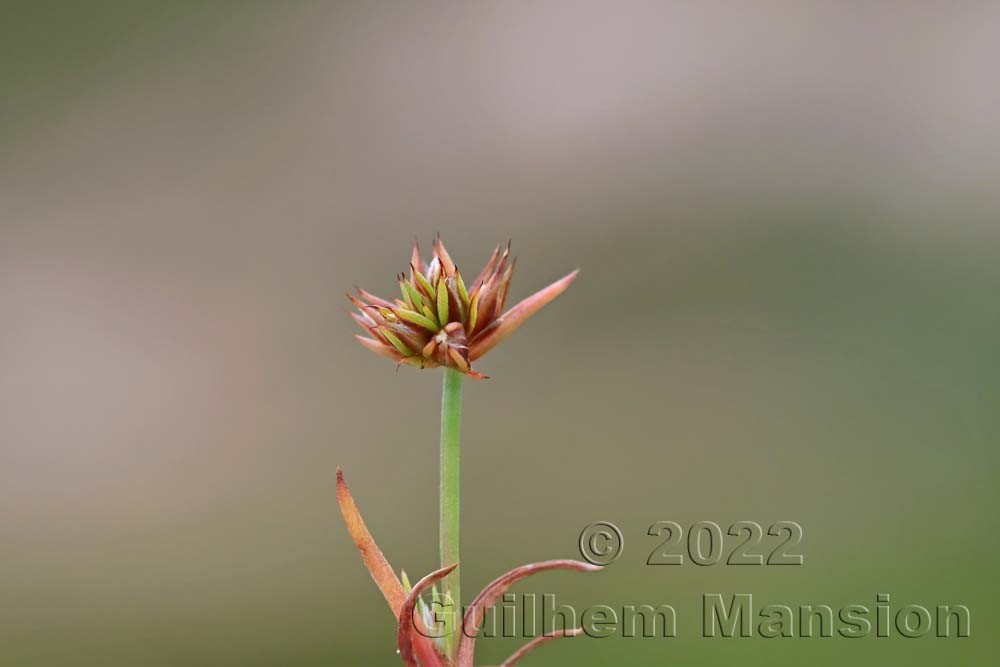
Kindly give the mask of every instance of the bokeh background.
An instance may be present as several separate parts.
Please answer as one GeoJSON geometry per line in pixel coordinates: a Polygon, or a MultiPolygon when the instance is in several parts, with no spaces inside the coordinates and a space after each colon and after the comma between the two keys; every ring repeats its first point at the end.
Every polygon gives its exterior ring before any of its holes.
{"type": "MultiPolygon", "coordinates": [[[[512,296],[521,297],[578,266],[583,270],[574,287],[478,365],[494,379],[467,385],[464,436],[464,589],[470,594],[508,567],[532,560],[576,556],[579,530],[599,518],[620,524],[627,540],[623,557],[601,575],[548,574],[520,587],[579,605],[672,603],[680,614],[678,639],[575,640],[544,648],[523,665],[982,664],[996,657],[1000,299],[1000,86],[1000,7],[986,3],[526,3],[142,2],[5,2],[0,41],[0,659],[4,666],[395,665],[394,625],[340,522],[333,473],[342,464],[369,524],[393,564],[417,576],[436,566],[438,372],[400,371],[356,345],[342,294],[356,283],[391,294],[412,242],[442,232],[461,268],[474,274],[496,242],[512,238],[520,259],[512,296]],[[700,594],[753,592],[758,603],[868,605],[887,592],[895,605],[963,603],[973,611],[971,639],[699,639],[700,594]],[[653,521],[797,520],[805,529],[802,568],[647,567],[653,521]]],[[[498,664],[518,642],[482,641],[480,664],[498,664]]]]}

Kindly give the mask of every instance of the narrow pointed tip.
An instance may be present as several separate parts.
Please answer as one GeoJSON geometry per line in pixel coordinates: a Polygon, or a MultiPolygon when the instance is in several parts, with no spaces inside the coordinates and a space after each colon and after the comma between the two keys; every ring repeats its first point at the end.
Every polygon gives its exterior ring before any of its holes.
{"type": "Polygon", "coordinates": [[[564,290],[575,281],[578,276],[580,272],[580,268],[576,268],[565,276],[552,284],[561,284],[563,290],[564,290]]]}
{"type": "Polygon", "coordinates": [[[342,468],[338,464],[336,472],[336,481],[338,501],[343,511],[345,505],[352,506],[354,503],[351,492],[346,482],[342,468]]]}
{"type": "Polygon", "coordinates": [[[444,275],[449,276],[453,276],[456,270],[455,265],[446,248],[439,233],[434,244],[434,254],[440,261],[444,275]]]}
{"type": "Polygon", "coordinates": [[[411,272],[423,272],[424,268],[424,265],[420,255],[419,242],[416,236],[414,236],[414,243],[411,255],[411,263],[410,261],[411,272]]]}

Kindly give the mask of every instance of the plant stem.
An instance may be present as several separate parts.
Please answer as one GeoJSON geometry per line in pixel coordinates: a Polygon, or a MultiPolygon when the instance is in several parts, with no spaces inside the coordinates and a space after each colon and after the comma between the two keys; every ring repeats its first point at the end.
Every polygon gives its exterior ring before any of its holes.
{"type": "MultiPolygon", "coordinates": [[[[445,368],[442,395],[440,452],[440,562],[443,567],[459,562],[460,550],[460,435],[463,374],[450,368],[445,368]]],[[[455,607],[451,611],[456,622],[446,640],[449,654],[454,655],[459,634],[456,630],[461,627],[461,614],[460,577],[457,569],[443,581],[443,592],[455,607]]]]}

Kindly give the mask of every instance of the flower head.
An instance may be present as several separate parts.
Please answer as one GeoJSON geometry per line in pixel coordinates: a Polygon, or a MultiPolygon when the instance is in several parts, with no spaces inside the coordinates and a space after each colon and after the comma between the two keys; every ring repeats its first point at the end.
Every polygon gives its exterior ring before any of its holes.
{"type": "Polygon", "coordinates": [[[536,312],[563,292],[577,276],[576,270],[505,311],[508,290],[516,261],[510,259],[509,245],[502,251],[498,245],[486,266],[471,284],[467,284],[438,237],[434,242],[431,259],[426,265],[421,259],[418,244],[414,244],[409,276],[400,273],[399,279],[402,298],[391,301],[377,297],[359,288],[357,296],[347,295],[359,312],[350,314],[369,335],[356,337],[365,347],[398,363],[424,368],[447,366],[475,378],[486,377],[473,370],[471,364],[508,336],[536,312]]]}

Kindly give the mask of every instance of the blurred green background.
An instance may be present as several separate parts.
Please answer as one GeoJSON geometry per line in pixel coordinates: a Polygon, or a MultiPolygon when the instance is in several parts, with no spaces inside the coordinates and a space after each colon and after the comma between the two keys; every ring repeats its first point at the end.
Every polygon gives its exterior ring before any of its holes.
{"type": "MultiPolygon", "coordinates": [[[[511,295],[518,299],[578,266],[583,271],[573,288],[477,365],[494,379],[467,385],[464,433],[464,588],[469,595],[500,572],[526,561],[575,556],[582,526],[603,518],[622,526],[627,548],[619,561],[600,575],[546,574],[519,587],[581,606],[672,603],[680,613],[678,639],[579,639],[544,648],[523,665],[982,664],[997,656],[998,438],[1000,311],[1000,115],[998,7],[977,3],[603,3],[7,2],[0,30],[0,604],[0,664],[12,666],[395,665],[394,624],[342,526],[334,495],[334,467],[344,466],[361,509],[390,561],[416,577],[436,567],[438,373],[394,368],[356,345],[342,294],[357,283],[379,294],[392,293],[413,239],[442,233],[461,269],[474,274],[496,242],[512,238],[520,260],[511,295]],[[700,594],[752,592],[759,603],[874,605],[876,593],[891,593],[893,604],[966,604],[972,611],[971,639],[700,639],[700,594]],[[645,531],[656,520],[731,522],[795,520],[805,528],[803,567],[649,567],[642,564],[658,542],[645,531]]],[[[481,641],[479,664],[498,664],[519,642],[481,641]]]]}

